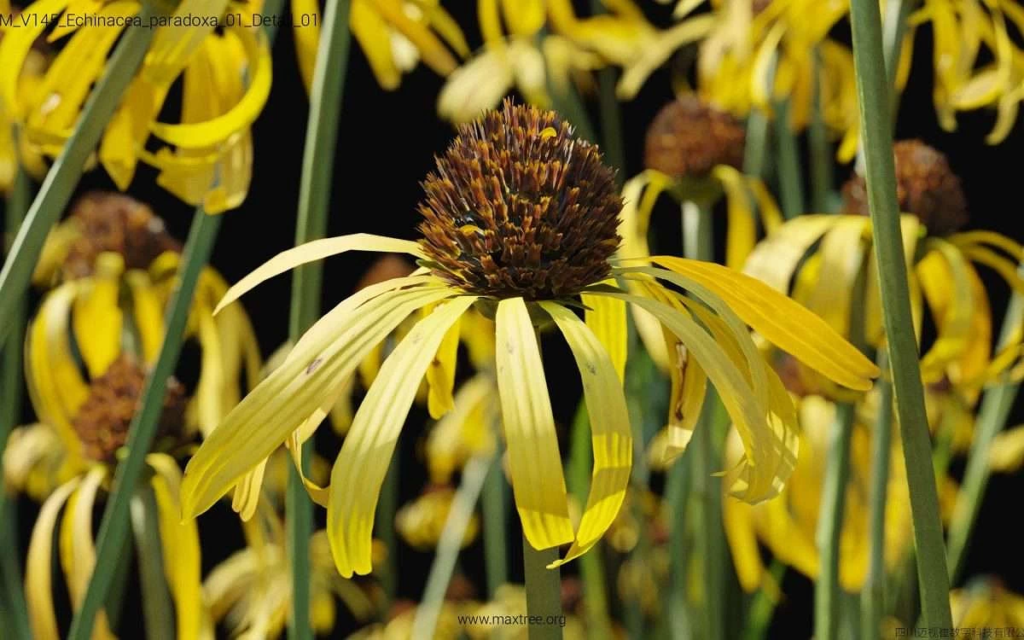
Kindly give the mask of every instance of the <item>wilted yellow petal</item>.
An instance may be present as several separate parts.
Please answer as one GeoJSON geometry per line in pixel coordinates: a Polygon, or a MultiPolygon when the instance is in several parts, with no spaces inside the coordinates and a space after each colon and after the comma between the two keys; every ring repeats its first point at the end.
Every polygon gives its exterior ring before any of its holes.
{"type": "Polygon", "coordinates": [[[43,505],[34,525],[27,555],[26,570],[26,600],[33,637],[39,640],[60,640],[54,610],[51,566],[53,534],[57,518],[64,504],[79,485],[81,479],[75,478],[55,490],[43,505]]]}
{"type": "MultiPolygon", "coordinates": [[[[611,298],[583,294],[581,298],[582,302],[587,308],[585,314],[586,325],[597,337],[610,357],[620,382],[624,380],[627,355],[627,306],[625,302],[611,298]]],[[[614,285],[614,280],[606,283],[614,285]]]]}
{"type": "Polygon", "coordinates": [[[448,330],[477,299],[473,296],[460,296],[440,306],[429,316],[418,323],[386,360],[377,379],[362,402],[332,470],[327,532],[336,566],[343,577],[348,578],[355,573],[365,575],[371,571],[371,549],[373,522],[381,485],[387,472],[395,446],[418,387],[432,358],[448,330]]]}
{"type": "Polygon", "coordinates": [[[431,417],[436,420],[440,418],[454,407],[453,391],[455,379],[460,330],[460,322],[456,321],[447,332],[426,372],[426,379],[429,387],[428,402],[428,410],[431,417]]]}
{"type": "Polygon", "coordinates": [[[401,73],[396,64],[392,53],[390,28],[383,18],[367,0],[355,0],[351,3],[350,22],[352,33],[360,45],[381,88],[394,91],[401,83],[401,73]]]}
{"type": "MultiPolygon", "coordinates": [[[[293,0],[290,4],[291,14],[293,22],[293,36],[300,73],[308,95],[311,90],[313,76],[320,37],[320,9],[318,0],[293,0]]],[[[362,2],[353,2],[353,8],[358,5],[362,2]]],[[[353,25],[352,30],[354,35],[356,30],[353,25]]],[[[350,9],[350,25],[352,20],[350,9]]]]}
{"type": "Polygon", "coordinates": [[[989,459],[990,467],[993,471],[1003,473],[1016,473],[1024,464],[1024,427],[1018,426],[1006,430],[996,435],[990,448],[989,459]]]}
{"type": "Polygon", "coordinates": [[[97,258],[93,277],[82,280],[80,290],[73,304],[72,323],[76,344],[89,373],[93,378],[101,376],[120,354],[123,315],[119,305],[120,279],[124,269],[124,259],[117,253],[104,253],[97,258]]]}
{"type": "Polygon", "coordinates": [[[557,567],[583,554],[600,540],[617,516],[628,486],[632,459],[632,438],[628,411],[622,389],[622,380],[604,346],[594,333],[570,311],[555,303],[541,302],[541,307],[549,314],[564,336],[572,351],[582,378],[585,399],[591,427],[594,465],[587,502],[574,542],[563,558],[551,564],[549,568],[557,567]]]}
{"type": "Polygon", "coordinates": [[[520,298],[510,298],[499,302],[496,318],[496,356],[498,385],[507,444],[509,467],[515,500],[526,538],[535,549],[545,549],[573,541],[574,535],[568,511],[568,505],[561,461],[544,371],[533,326],[525,302],[520,298]]]}
{"type": "Polygon", "coordinates": [[[253,271],[229,289],[215,309],[214,315],[253,288],[270,278],[307,263],[350,251],[362,251],[406,253],[422,259],[423,255],[418,243],[410,241],[369,234],[353,234],[312,241],[280,253],[253,271]]]}
{"type": "MultiPolygon", "coordinates": [[[[832,215],[802,215],[785,223],[758,244],[746,261],[743,272],[764,282],[779,292],[785,293],[789,291],[791,281],[798,265],[812,246],[830,229],[837,223],[840,217],[832,215]]],[[[866,220],[862,223],[866,226],[870,223],[866,220]]]]}
{"type": "Polygon", "coordinates": [[[726,254],[726,265],[734,269],[740,269],[753,249],[756,239],[756,226],[753,211],[743,175],[731,166],[719,165],[712,170],[712,174],[722,185],[726,193],[728,206],[728,224],[726,254]]]}

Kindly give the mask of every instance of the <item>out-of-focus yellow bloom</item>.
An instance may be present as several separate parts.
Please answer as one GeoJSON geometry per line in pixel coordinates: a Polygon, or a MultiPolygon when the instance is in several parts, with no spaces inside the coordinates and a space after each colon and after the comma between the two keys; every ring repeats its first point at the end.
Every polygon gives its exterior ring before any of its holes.
{"type": "MultiPolygon", "coordinates": [[[[33,176],[40,177],[45,171],[45,165],[40,154],[21,138],[15,140],[14,129],[17,119],[11,107],[0,96],[0,195],[7,193],[13,186],[19,164],[33,176]]],[[[36,91],[48,63],[47,57],[43,51],[34,48],[29,51],[26,57],[23,71],[18,82],[18,90],[27,94],[36,91]]],[[[0,15],[13,15],[9,6],[5,7],[0,1],[0,15]]],[[[4,37],[4,30],[0,27],[0,43],[4,37]]]]}
{"type": "Polygon", "coordinates": [[[998,637],[998,633],[1008,630],[1018,630],[1024,627],[1024,597],[1009,591],[996,580],[988,579],[974,579],[966,588],[954,590],[950,594],[950,601],[954,626],[960,629],[976,629],[980,635],[984,630],[994,637],[998,637]]]}
{"type": "Polygon", "coordinates": [[[796,461],[795,412],[781,382],[757,351],[747,325],[844,385],[865,390],[879,370],[817,317],[756,280],[717,265],[663,256],[649,258],[662,268],[612,266],[621,206],[612,171],[601,164],[597,148],[570,135],[570,126],[556,114],[510,104],[462,130],[426,182],[421,243],[367,235],[325,239],[282,253],[238,283],[220,303],[224,307],[262,281],[304,263],[352,250],[406,252],[424,261],[419,272],[368,287],[341,303],[304,334],[286,360],[217,427],[189,463],[183,494],[186,518],[203,512],[282,443],[310,437],[336,399],[340,382],[351,376],[367,353],[407,317],[428,306],[434,307],[390,353],[360,406],[335,464],[329,489],[313,488],[313,497],[328,504],[328,532],[338,569],[345,577],[371,571],[371,533],[378,495],[404,421],[423,377],[445,399],[451,395],[455,376],[431,376],[432,362],[454,367],[454,351],[440,348],[459,333],[459,321],[472,306],[495,318],[496,374],[514,492],[526,538],[537,550],[572,543],[559,565],[583,554],[601,538],[617,514],[629,481],[633,444],[622,386],[625,359],[627,306],[635,303],[654,315],[693,355],[691,371],[715,384],[746,445],[747,455],[726,480],[733,494],[755,503],[779,492],[796,461]],[[595,451],[591,490],[578,528],[572,525],[549,396],[533,320],[554,323],[570,345],[582,377],[595,451]],[[642,282],[643,292],[635,295],[612,285],[615,277],[642,282]],[[579,299],[589,308],[584,321],[565,304],[579,299]],[[696,297],[687,298],[659,281],[680,286],[696,297]]]}
{"type": "MultiPolygon", "coordinates": [[[[88,451],[84,450],[74,425],[90,395],[90,385],[126,356],[144,367],[156,360],[164,334],[164,309],[169,302],[180,257],[177,243],[164,231],[162,221],[142,204],[118,194],[92,194],[81,199],[70,217],[53,230],[36,271],[35,282],[52,287],[29,326],[26,341],[26,379],[32,402],[41,423],[16,430],[5,452],[5,477],[13,487],[23,487],[40,499],[88,466],[88,451]]],[[[259,377],[260,356],[251,324],[241,307],[214,319],[212,307],[228,288],[221,277],[210,268],[201,273],[185,336],[198,342],[202,350],[201,366],[194,397],[187,404],[185,426],[208,434],[239,400],[243,371],[251,387],[259,377]]]]}
{"type": "MultiPolygon", "coordinates": [[[[498,587],[492,601],[481,604],[468,603],[462,616],[476,617],[462,627],[464,634],[473,640],[525,640],[529,634],[529,626],[521,624],[503,624],[498,621],[509,619],[520,619],[527,615],[526,594],[522,585],[507,584],[498,587]]],[[[580,640],[587,637],[582,621],[576,616],[571,614],[570,608],[566,608],[565,619],[560,621],[562,636],[568,640],[580,640]]],[[[568,581],[563,580],[563,595],[567,590],[568,581]]]]}
{"type": "MultiPolygon", "coordinates": [[[[819,396],[807,396],[799,402],[801,453],[791,480],[778,498],[756,505],[748,505],[727,496],[723,502],[724,525],[741,585],[748,591],[764,588],[777,592],[779,586],[769,582],[771,577],[762,564],[758,543],[765,545],[778,560],[813,579],[818,575],[819,561],[815,538],[831,430],[834,422],[835,405],[819,396]]],[[[869,562],[870,540],[868,531],[871,470],[871,429],[858,421],[854,427],[851,439],[850,479],[846,490],[845,509],[841,534],[840,585],[848,592],[857,592],[865,579],[869,562]]],[[[894,437],[886,504],[885,563],[892,568],[912,544],[909,499],[898,436],[894,437]]],[[[733,433],[727,444],[727,462],[740,451],[738,440],[733,433]]]]}
{"type": "MultiPolygon", "coordinates": [[[[400,84],[402,75],[414,69],[420,60],[440,75],[447,76],[458,66],[457,60],[449,51],[449,46],[462,58],[469,56],[469,49],[458,23],[441,5],[441,0],[351,0],[349,25],[353,35],[359,43],[380,86],[387,90],[395,90],[400,84]]],[[[296,0],[291,6],[299,66],[307,91],[311,86],[320,34],[320,15],[319,0],[296,0]]]]}
{"type": "MultiPolygon", "coordinates": [[[[252,166],[251,127],[269,96],[272,66],[267,39],[262,29],[246,27],[260,8],[259,2],[230,4],[228,0],[185,0],[176,6],[167,26],[159,26],[139,73],[132,81],[114,117],[105,128],[97,159],[121,190],[128,189],[140,160],[160,170],[156,182],[184,201],[216,213],[239,206],[248,193],[252,166]],[[183,77],[180,123],[163,123],[158,119],[174,83],[183,77]],[[221,20],[222,27],[175,25],[173,20],[195,20],[200,17],[221,20]],[[161,146],[154,152],[146,145],[152,136],[161,146]],[[223,18],[228,14],[242,17],[229,25],[223,18]]],[[[134,0],[119,2],[100,0],[38,0],[25,9],[26,25],[9,31],[0,45],[0,98],[21,126],[25,142],[50,157],[56,157],[72,133],[93,85],[107,68],[107,56],[123,30],[124,21],[137,15],[142,4],[134,0]],[[50,42],[67,41],[34,90],[24,92],[18,83],[34,41],[54,23],[58,24],[48,35],[50,42]],[[87,20],[108,20],[110,25],[87,20]]]]}
{"type": "MultiPolygon", "coordinates": [[[[230,556],[212,570],[203,583],[203,603],[208,609],[211,624],[224,623],[230,638],[263,638],[269,640],[279,637],[284,629],[292,604],[291,568],[287,558],[285,528],[281,517],[266,503],[261,503],[257,518],[245,522],[244,529],[247,546],[230,556]]],[[[334,569],[325,532],[321,529],[312,535],[309,542],[310,620],[316,634],[327,635],[334,629],[337,615],[336,599],[341,601],[358,621],[365,621],[374,615],[380,605],[373,597],[354,582],[342,579],[334,569]]]]}
{"type": "MultiPolygon", "coordinates": [[[[431,550],[436,548],[450,511],[456,491],[450,487],[432,487],[416,499],[402,507],[396,514],[395,525],[396,530],[409,545],[420,550],[431,550]]],[[[472,543],[479,529],[479,520],[474,513],[466,527],[461,545],[465,547],[472,543]]]]}
{"type": "Polygon", "coordinates": [[[617,90],[623,94],[634,92],[648,75],[665,61],[676,48],[704,36],[713,22],[708,17],[662,32],[647,21],[642,11],[630,0],[613,0],[605,3],[608,13],[586,18],[577,17],[569,0],[482,0],[479,4],[479,17],[485,45],[480,52],[451,75],[438,99],[439,114],[455,122],[469,122],[485,110],[493,107],[511,90],[515,89],[530,103],[543,107],[551,106],[551,90],[564,91],[572,80],[587,89],[591,84],[589,72],[614,64],[625,69],[617,90]]]}

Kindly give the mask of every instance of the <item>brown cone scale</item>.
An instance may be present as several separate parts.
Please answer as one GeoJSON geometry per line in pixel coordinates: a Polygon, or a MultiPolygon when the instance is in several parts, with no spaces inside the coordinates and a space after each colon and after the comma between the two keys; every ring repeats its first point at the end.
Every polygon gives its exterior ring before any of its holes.
{"type": "MultiPolygon", "coordinates": [[[[85,456],[94,460],[109,463],[114,463],[116,451],[126,443],[130,424],[138,408],[138,404],[144,388],[146,373],[133,358],[123,355],[113,362],[104,374],[91,382],[89,395],[74,417],[72,425],[80,439],[85,456]]],[[[179,435],[183,428],[186,401],[184,388],[173,378],[168,381],[157,435],[179,435]]]]}
{"type": "MultiPolygon", "coordinates": [[[[916,215],[931,235],[942,236],[956,231],[967,223],[968,215],[966,201],[959,178],[952,171],[944,154],[918,140],[907,140],[894,143],[894,150],[898,203],[901,212],[916,215]]],[[[854,175],[843,187],[844,210],[850,214],[869,215],[866,181],[862,176],[854,175]]]]}
{"type": "Polygon", "coordinates": [[[147,269],[153,260],[166,251],[180,251],[182,246],[167,233],[163,220],[154,214],[149,207],[127,196],[115,193],[95,192],[86,195],[78,200],[71,214],[80,226],[81,234],[71,246],[63,266],[65,277],[72,279],[92,275],[97,255],[106,252],[116,252],[124,257],[126,267],[130,269],[147,269]]]}
{"type": "Polygon", "coordinates": [[[423,215],[421,244],[435,275],[466,292],[492,298],[522,297],[530,301],[569,297],[609,276],[609,261],[622,239],[617,235],[618,215],[622,207],[613,171],[603,164],[598,147],[573,136],[572,127],[556,113],[506,101],[500,111],[490,111],[477,121],[459,128],[459,134],[444,154],[436,159],[437,169],[422,183],[427,196],[418,208],[423,215]]]}
{"type": "Polygon", "coordinates": [[[647,168],[656,170],[675,178],[704,178],[717,166],[724,165],[738,168],[742,165],[745,134],[742,124],[730,114],[714,109],[693,95],[685,95],[678,98],[661,109],[649,126],[645,141],[645,164],[647,168]]]}

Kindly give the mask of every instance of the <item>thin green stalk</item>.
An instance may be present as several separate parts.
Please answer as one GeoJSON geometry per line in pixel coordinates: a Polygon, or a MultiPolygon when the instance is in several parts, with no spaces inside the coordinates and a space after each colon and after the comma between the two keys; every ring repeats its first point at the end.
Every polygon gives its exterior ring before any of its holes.
{"type": "Polygon", "coordinates": [[[412,629],[412,638],[433,638],[437,622],[465,535],[490,468],[494,466],[500,466],[500,456],[472,458],[464,468],[460,485],[454,497],[438,542],[435,558],[429,573],[421,604],[417,607],[412,629]]]}
{"type": "Polygon", "coordinates": [[[557,547],[544,550],[535,550],[524,536],[522,540],[523,548],[527,605],[527,613],[531,620],[528,626],[529,640],[561,640],[564,620],[561,602],[561,589],[560,568],[548,569],[547,566],[558,559],[559,552],[557,547]]]}
{"type": "MultiPolygon", "coordinates": [[[[625,162],[620,104],[616,95],[616,87],[618,76],[617,70],[611,67],[607,67],[598,71],[597,75],[601,137],[601,145],[607,162],[619,172],[618,177],[620,181],[624,178],[625,162]]],[[[603,0],[591,0],[591,13],[596,16],[608,12],[603,0]]]]}
{"type": "Polygon", "coordinates": [[[854,55],[869,202],[875,241],[875,253],[881,286],[884,325],[886,332],[912,509],[918,568],[925,625],[934,628],[952,628],[949,601],[949,584],[935,479],[931,464],[930,440],[911,311],[908,282],[899,222],[889,113],[888,86],[883,59],[881,25],[878,2],[874,0],[851,0],[854,55]]]}
{"type": "Polygon", "coordinates": [[[128,27],[107,65],[106,69],[86,103],[75,129],[44,180],[20,228],[0,274],[0,345],[4,344],[6,337],[16,324],[15,319],[22,296],[29,286],[31,276],[48,233],[67,206],[84,171],[85,164],[98,145],[105,128],[142,61],[155,32],[148,24],[156,8],[148,1],[143,1],[140,16],[144,26],[128,27]]]}
{"type": "MultiPolygon", "coordinates": [[[[721,518],[721,480],[712,476],[721,466],[720,452],[715,432],[717,395],[710,390],[705,400],[703,413],[693,436],[692,453],[688,456],[693,474],[693,487],[702,519],[698,528],[697,552],[704,560],[703,574],[704,592],[704,637],[714,639],[725,638],[725,551],[722,543],[721,518]]],[[[714,234],[710,208],[688,201],[682,204],[683,253],[686,258],[708,261],[713,260],[714,234]]],[[[677,530],[674,535],[682,535],[682,530],[677,530]]]]}
{"type": "Polygon", "coordinates": [[[114,576],[103,607],[107,617],[108,625],[112,630],[118,628],[124,608],[125,595],[129,585],[129,578],[133,565],[132,549],[126,547],[122,549],[117,561],[117,565],[114,571],[114,576]]]}
{"type": "Polygon", "coordinates": [[[808,136],[810,155],[811,206],[814,212],[821,213],[831,211],[830,201],[833,191],[833,149],[828,137],[826,124],[824,120],[821,90],[822,63],[820,51],[816,48],[813,53],[815,81],[812,116],[808,128],[808,136]]]}
{"type": "MultiPolygon", "coordinates": [[[[749,608],[748,620],[744,634],[744,640],[764,640],[767,636],[773,615],[779,600],[768,593],[765,589],[760,589],[754,596],[749,608]]],[[[786,565],[774,558],[768,572],[776,584],[781,584],[786,572],[786,565]]]]}
{"type": "Polygon", "coordinates": [[[757,110],[751,110],[747,118],[743,166],[743,170],[746,175],[753,177],[763,178],[765,174],[765,167],[767,156],[767,150],[770,134],[768,117],[761,111],[757,110]]]}
{"type": "MultiPolygon", "coordinates": [[[[1019,391],[1019,384],[1011,382],[1004,376],[1000,383],[989,388],[984,394],[979,411],[972,445],[954,512],[948,539],[948,563],[951,582],[958,581],[963,568],[964,556],[978,516],[990,475],[989,459],[991,447],[995,437],[1005,426],[1019,391]]],[[[1024,297],[1014,292],[1008,306],[1001,330],[999,349],[1004,348],[1011,342],[1014,332],[1019,331],[1024,319],[1024,297]]],[[[1018,274],[1024,274],[1024,265],[1018,269],[1018,274]]]]}
{"type": "Polygon", "coordinates": [[[195,213],[183,253],[176,286],[166,318],[166,333],[156,362],[148,376],[137,412],[131,422],[127,444],[128,456],[118,465],[100,527],[97,545],[97,562],[81,607],[73,619],[68,639],[73,640],[88,640],[97,611],[106,598],[118,563],[116,559],[126,542],[130,503],[145,465],[145,457],[150,450],[162,410],[167,381],[173,372],[181,351],[185,327],[199,274],[207,263],[222,220],[221,216],[210,216],[200,207],[195,213]]]}
{"type": "MultiPolygon", "coordinates": [[[[350,0],[328,0],[324,14],[324,26],[318,48],[311,90],[310,110],[305,141],[295,237],[296,246],[325,236],[334,170],[334,162],[351,37],[349,27],[350,0]]],[[[296,469],[290,468],[286,500],[287,547],[292,575],[292,608],[288,624],[288,637],[292,640],[308,640],[313,636],[310,618],[309,541],[313,526],[313,508],[296,469]]],[[[319,262],[300,267],[294,271],[289,326],[289,338],[294,344],[318,318],[321,311],[322,266],[319,262]]],[[[308,466],[313,449],[313,439],[303,445],[303,464],[308,466]]]]}
{"type": "Polygon", "coordinates": [[[883,351],[878,358],[878,364],[883,373],[883,378],[875,384],[879,395],[878,413],[872,436],[871,478],[869,516],[869,529],[870,551],[868,572],[863,586],[861,606],[863,631],[865,640],[873,640],[879,634],[885,600],[886,571],[885,566],[885,529],[893,420],[893,391],[891,383],[884,378],[889,375],[887,361],[883,351]]]}
{"type": "MultiPolygon", "coordinates": [[[[584,603],[588,635],[596,640],[611,640],[613,635],[606,591],[605,573],[602,563],[602,546],[600,542],[594,548],[577,560],[583,585],[584,603]]],[[[592,451],[590,424],[585,402],[581,401],[577,409],[572,430],[570,453],[570,459],[567,468],[567,484],[570,492],[581,505],[585,503],[589,489],[592,460],[592,451]]]]}
{"type": "Polygon", "coordinates": [[[156,511],[156,502],[152,489],[147,485],[141,485],[131,501],[131,521],[138,555],[140,580],[143,611],[147,638],[170,638],[174,637],[173,609],[167,584],[164,577],[162,551],[156,511]]]}
{"type": "Polygon", "coordinates": [[[779,180],[779,187],[782,212],[786,219],[790,219],[805,212],[799,152],[797,139],[790,126],[789,119],[790,107],[787,100],[777,101],[773,106],[775,113],[774,130],[776,145],[777,172],[779,180]]]}
{"type": "Polygon", "coordinates": [[[819,551],[820,572],[815,584],[815,639],[820,640],[833,640],[838,637],[841,593],[839,581],[840,540],[845,512],[846,485],[849,477],[850,455],[850,443],[855,415],[855,404],[845,403],[837,406],[835,420],[831,428],[829,448],[816,537],[816,545],[819,551]]]}
{"type": "MultiPolygon", "coordinates": [[[[498,588],[508,582],[507,519],[506,515],[508,506],[508,490],[501,464],[500,463],[491,466],[486,478],[483,490],[482,512],[483,518],[483,540],[486,568],[487,592],[490,600],[495,598],[498,588]]],[[[500,425],[495,420],[494,429],[496,442],[500,442],[500,425]]],[[[500,446],[497,455],[500,461],[500,446]]]]}
{"type": "MultiPolygon", "coordinates": [[[[0,621],[18,637],[30,637],[29,625],[26,605],[21,584],[21,564],[19,554],[16,501],[9,500],[4,486],[2,460],[5,447],[11,431],[20,421],[22,408],[22,356],[21,339],[25,330],[26,300],[24,294],[20,293],[14,296],[10,322],[13,338],[7,347],[0,346],[2,365],[0,372],[0,602],[3,615],[0,621]]],[[[28,177],[23,170],[19,170],[5,204],[5,228],[11,238],[18,231],[31,198],[31,185],[28,177]]]]}
{"type": "Polygon", "coordinates": [[[375,535],[379,537],[387,551],[387,562],[386,567],[381,576],[381,583],[388,602],[393,602],[396,594],[399,570],[397,555],[397,545],[398,541],[395,528],[395,515],[399,506],[400,468],[397,459],[393,459],[388,469],[381,491],[376,516],[375,535]]]}
{"type": "Polygon", "coordinates": [[[687,537],[686,533],[687,511],[692,493],[693,479],[689,459],[685,458],[676,461],[668,471],[665,492],[665,501],[669,514],[667,521],[671,523],[671,536],[669,540],[670,576],[670,584],[667,590],[664,610],[668,612],[670,635],[673,640],[680,640],[693,637],[692,623],[687,605],[687,578],[689,567],[687,560],[687,537]]]}
{"type": "Polygon", "coordinates": [[[917,4],[916,0],[889,0],[886,4],[886,12],[883,24],[883,49],[888,86],[892,88],[890,100],[892,122],[895,124],[898,111],[900,93],[895,90],[896,77],[902,48],[902,42],[906,34],[908,18],[913,11],[917,4]]]}

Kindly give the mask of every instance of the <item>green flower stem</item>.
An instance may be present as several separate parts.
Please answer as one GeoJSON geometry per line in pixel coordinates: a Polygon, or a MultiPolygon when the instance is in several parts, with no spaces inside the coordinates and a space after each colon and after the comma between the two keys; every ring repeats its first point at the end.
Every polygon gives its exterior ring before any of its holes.
{"type": "Polygon", "coordinates": [[[386,567],[382,572],[380,579],[388,604],[393,603],[396,593],[399,574],[397,551],[398,540],[395,528],[395,518],[399,505],[400,473],[399,461],[396,456],[391,462],[382,487],[377,509],[375,535],[380,539],[387,551],[386,567]]]}
{"type": "MultiPolygon", "coordinates": [[[[756,592],[749,608],[748,620],[744,635],[744,640],[763,640],[768,637],[768,632],[774,612],[779,601],[774,598],[763,588],[756,592]]],[[[768,572],[776,584],[781,584],[786,572],[786,565],[774,558],[768,572]]]]}
{"type": "Polygon", "coordinates": [[[831,428],[830,441],[816,537],[816,545],[819,551],[819,576],[815,583],[815,639],[820,640],[833,640],[838,637],[841,594],[839,582],[840,540],[845,512],[846,487],[849,475],[850,459],[850,443],[855,417],[855,404],[845,403],[837,406],[835,419],[831,428]]]}
{"type": "Polygon", "coordinates": [[[131,519],[138,559],[143,611],[147,638],[174,638],[174,624],[171,616],[173,609],[167,584],[164,578],[161,542],[156,513],[156,502],[152,489],[147,485],[141,485],[131,502],[131,519]]]}
{"type": "Polygon", "coordinates": [[[763,112],[756,110],[751,110],[746,121],[746,139],[744,151],[743,172],[747,175],[752,177],[763,178],[765,173],[766,153],[769,137],[769,120],[763,112]]]}
{"type": "Polygon", "coordinates": [[[562,628],[558,621],[562,619],[563,614],[561,602],[561,568],[548,569],[547,565],[557,560],[559,556],[558,547],[542,550],[535,550],[524,536],[522,540],[524,560],[527,607],[527,615],[539,622],[529,624],[528,628],[529,640],[560,640],[562,636],[562,628]]]}
{"type": "Polygon", "coordinates": [[[487,596],[493,601],[499,587],[508,582],[507,519],[506,515],[508,502],[505,480],[499,456],[499,462],[491,467],[485,480],[482,505],[483,527],[482,532],[486,566],[487,596]]]}
{"type": "Polygon", "coordinates": [[[813,110],[808,129],[810,156],[811,206],[814,212],[823,213],[831,210],[830,202],[833,191],[833,149],[828,137],[826,124],[824,120],[821,89],[822,64],[820,51],[816,48],[813,53],[815,78],[813,110]]]}
{"type": "MultiPolygon", "coordinates": [[[[310,110],[304,149],[295,238],[296,246],[325,236],[334,170],[334,162],[351,37],[349,27],[350,0],[328,0],[324,14],[324,26],[318,48],[311,90],[310,110]]],[[[309,541],[313,526],[313,508],[296,469],[290,467],[286,501],[287,546],[292,574],[292,609],[288,624],[288,637],[292,640],[308,640],[313,636],[310,618],[309,541]]],[[[317,319],[321,312],[322,264],[314,263],[297,268],[293,273],[289,336],[293,345],[317,319]]],[[[303,464],[308,466],[313,450],[313,439],[303,445],[303,464]]]]}
{"type": "Polygon", "coordinates": [[[875,238],[875,253],[881,284],[883,318],[894,382],[894,389],[911,501],[922,604],[925,626],[936,628],[952,628],[949,600],[949,584],[934,474],[930,462],[930,440],[915,338],[897,204],[887,81],[882,51],[881,22],[877,0],[851,0],[854,55],[869,202],[875,238]]]}
{"type": "MultiPolygon", "coordinates": [[[[994,438],[1005,426],[1019,391],[1019,384],[1009,382],[1005,377],[998,384],[988,389],[983,396],[977,419],[974,438],[954,511],[948,539],[948,563],[951,581],[956,582],[962,572],[964,556],[981,506],[983,496],[990,476],[989,457],[994,438]]],[[[1013,333],[1019,329],[1024,321],[1024,296],[1013,293],[1003,322],[999,344],[1002,349],[1011,342],[1013,333]]],[[[1024,274],[1024,266],[1018,269],[1018,274],[1024,274]]]]}
{"type": "Polygon", "coordinates": [[[145,458],[151,447],[162,410],[167,381],[173,372],[180,354],[186,325],[197,281],[208,260],[223,217],[208,215],[201,207],[196,210],[183,253],[175,288],[165,322],[166,331],[157,360],[148,376],[139,406],[129,428],[126,457],[117,467],[112,486],[112,492],[105,508],[98,535],[96,565],[81,607],[74,617],[68,639],[73,640],[88,640],[96,613],[108,594],[117,565],[117,558],[126,543],[130,503],[145,466],[145,458]]]}
{"type": "Polygon", "coordinates": [[[461,483],[455,494],[439,539],[434,560],[429,573],[421,604],[417,607],[412,629],[412,638],[434,638],[438,619],[465,535],[491,466],[500,466],[500,455],[488,457],[479,456],[470,460],[463,470],[461,483]]]}
{"type": "MultiPolygon", "coordinates": [[[[618,171],[618,178],[620,183],[624,176],[625,162],[620,104],[616,95],[616,87],[618,72],[612,66],[597,71],[600,122],[601,132],[601,145],[607,162],[618,171]]],[[[595,16],[606,13],[607,9],[603,0],[591,0],[591,13],[595,16]]]]}
{"type": "MultiPolygon", "coordinates": [[[[598,640],[610,640],[614,637],[610,618],[604,570],[602,563],[603,544],[599,542],[595,547],[578,559],[580,573],[583,584],[583,590],[588,637],[598,640]]],[[[589,489],[592,460],[592,451],[590,424],[585,402],[581,401],[577,409],[572,430],[570,457],[567,470],[568,489],[580,505],[585,504],[589,489]]]]}
{"type": "Polygon", "coordinates": [[[676,640],[693,637],[692,622],[687,605],[687,579],[689,568],[687,560],[687,511],[692,493],[693,477],[689,463],[680,458],[672,465],[667,474],[664,498],[669,517],[665,520],[671,523],[669,545],[670,581],[663,604],[669,618],[670,637],[676,640]]]}
{"type": "Polygon", "coordinates": [[[787,100],[777,101],[773,106],[775,112],[774,129],[776,144],[776,154],[781,206],[784,217],[790,219],[805,212],[799,152],[796,136],[790,127],[789,120],[790,106],[787,100]]]}
{"type": "MultiPolygon", "coordinates": [[[[2,363],[0,374],[0,613],[0,622],[17,637],[29,637],[30,633],[25,600],[21,584],[21,566],[19,554],[16,501],[9,500],[4,485],[3,454],[10,432],[20,422],[22,406],[22,347],[20,339],[25,330],[26,301],[23,293],[15,294],[10,319],[13,338],[7,347],[0,346],[0,356],[2,363]]],[[[5,204],[6,231],[12,239],[17,232],[31,200],[31,186],[29,178],[23,171],[19,170],[5,204]]]]}
{"type": "Polygon", "coordinates": [[[150,2],[144,1],[140,16],[145,27],[128,27],[107,65],[106,69],[86,103],[74,131],[44,180],[20,228],[0,274],[0,346],[14,326],[22,294],[26,291],[47,235],[67,206],[84,171],[85,164],[98,145],[106,125],[114,114],[122,96],[142,61],[156,30],[148,28],[149,18],[157,11],[150,2]]]}
{"type": "Polygon", "coordinates": [[[870,551],[868,572],[863,586],[861,606],[863,634],[866,640],[872,640],[879,634],[885,600],[886,571],[885,564],[885,529],[893,420],[893,391],[891,382],[885,379],[888,375],[888,362],[882,351],[878,358],[878,364],[883,373],[876,386],[879,397],[878,412],[872,436],[871,478],[869,514],[869,535],[870,551]]]}

